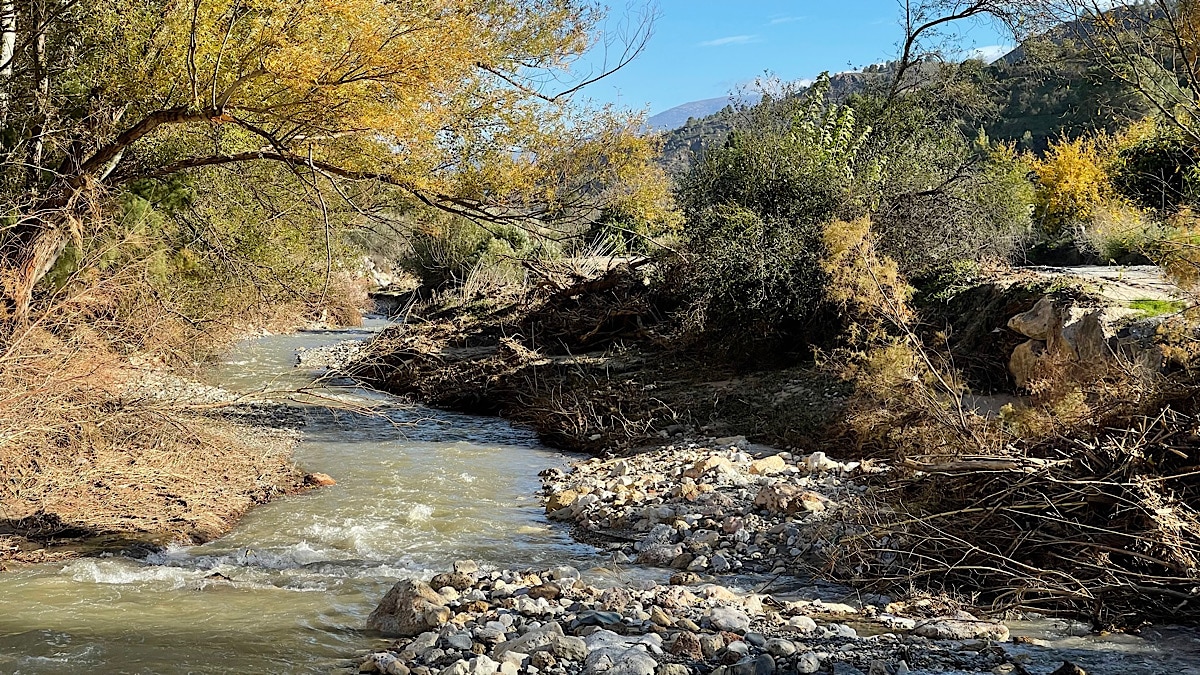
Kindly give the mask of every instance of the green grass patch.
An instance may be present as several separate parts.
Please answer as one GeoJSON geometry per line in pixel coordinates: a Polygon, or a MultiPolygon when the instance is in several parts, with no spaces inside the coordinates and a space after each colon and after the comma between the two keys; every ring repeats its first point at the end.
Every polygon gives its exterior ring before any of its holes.
{"type": "Polygon", "coordinates": [[[1185,309],[1186,305],[1181,301],[1143,299],[1141,300],[1135,300],[1129,303],[1130,308],[1138,311],[1140,318],[1148,318],[1177,313],[1185,309]]]}

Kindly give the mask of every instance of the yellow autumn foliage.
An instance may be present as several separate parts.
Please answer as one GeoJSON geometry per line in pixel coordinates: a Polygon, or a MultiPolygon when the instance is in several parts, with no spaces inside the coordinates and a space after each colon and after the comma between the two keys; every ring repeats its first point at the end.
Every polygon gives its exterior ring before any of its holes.
{"type": "Polygon", "coordinates": [[[646,164],[653,143],[640,135],[637,116],[576,106],[569,96],[555,97],[548,85],[582,79],[571,70],[591,45],[604,12],[590,3],[534,0],[91,0],[85,43],[99,46],[76,75],[101,94],[104,106],[120,113],[113,132],[169,111],[177,117],[138,142],[142,173],[169,172],[260,152],[269,159],[284,155],[292,165],[308,163],[348,177],[375,177],[435,201],[500,208],[539,202],[559,211],[596,192],[586,189],[575,169],[602,171],[614,184],[646,164]]]}
{"type": "Polygon", "coordinates": [[[1115,193],[1106,170],[1108,137],[1100,135],[1095,137],[1060,140],[1051,144],[1044,157],[1030,160],[1033,170],[1037,176],[1037,187],[1035,193],[1035,219],[1047,233],[1055,234],[1075,225],[1088,222],[1096,208],[1114,198],[1115,193]]]}

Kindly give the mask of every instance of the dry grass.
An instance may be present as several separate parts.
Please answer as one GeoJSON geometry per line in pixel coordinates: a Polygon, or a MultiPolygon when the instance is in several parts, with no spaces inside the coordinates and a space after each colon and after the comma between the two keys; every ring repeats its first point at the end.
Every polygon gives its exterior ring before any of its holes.
{"type": "Polygon", "coordinates": [[[169,401],[129,400],[122,385],[138,373],[87,329],[64,338],[34,325],[20,332],[0,357],[0,529],[39,539],[107,533],[156,533],[193,541],[207,540],[223,532],[252,505],[298,485],[299,477],[289,461],[292,440],[282,435],[248,434],[246,428],[184,410],[169,401]]]}

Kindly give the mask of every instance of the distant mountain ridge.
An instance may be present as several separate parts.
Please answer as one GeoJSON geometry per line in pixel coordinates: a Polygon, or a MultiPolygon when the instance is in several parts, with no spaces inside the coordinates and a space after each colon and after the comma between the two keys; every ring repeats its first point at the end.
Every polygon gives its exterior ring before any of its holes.
{"type": "Polygon", "coordinates": [[[652,116],[647,121],[647,126],[653,131],[670,131],[684,126],[689,119],[699,119],[707,117],[716,113],[731,105],[742,103],[749,104],[757,103],[761,96],[726,96],[694,101],[682,104],[652,116]]]}

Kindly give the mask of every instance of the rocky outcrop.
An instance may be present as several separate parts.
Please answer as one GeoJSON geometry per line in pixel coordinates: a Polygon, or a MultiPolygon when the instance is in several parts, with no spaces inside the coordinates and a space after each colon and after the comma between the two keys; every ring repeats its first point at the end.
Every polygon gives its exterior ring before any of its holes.
{"type": "Polygon", "coordinates": [[[1076,380],[1092,376],[1117,362],[1141,369],[1157,370],[1161,367],[1162,353],[1153,341],[1157,320],[1135,320],[1136,312],[1125,307],[1108,305],[1082,306],[1079,301],[1062,299],[1048,295],[1037,302],[1032,309],[1012,317],[1007,324],[1008,328],[1030,339],[1015,348],[1009,362],[1009,369],[1019,387],[1028,388],[1038,380],[1048,376],[1072,378],[1076,380]]]}

